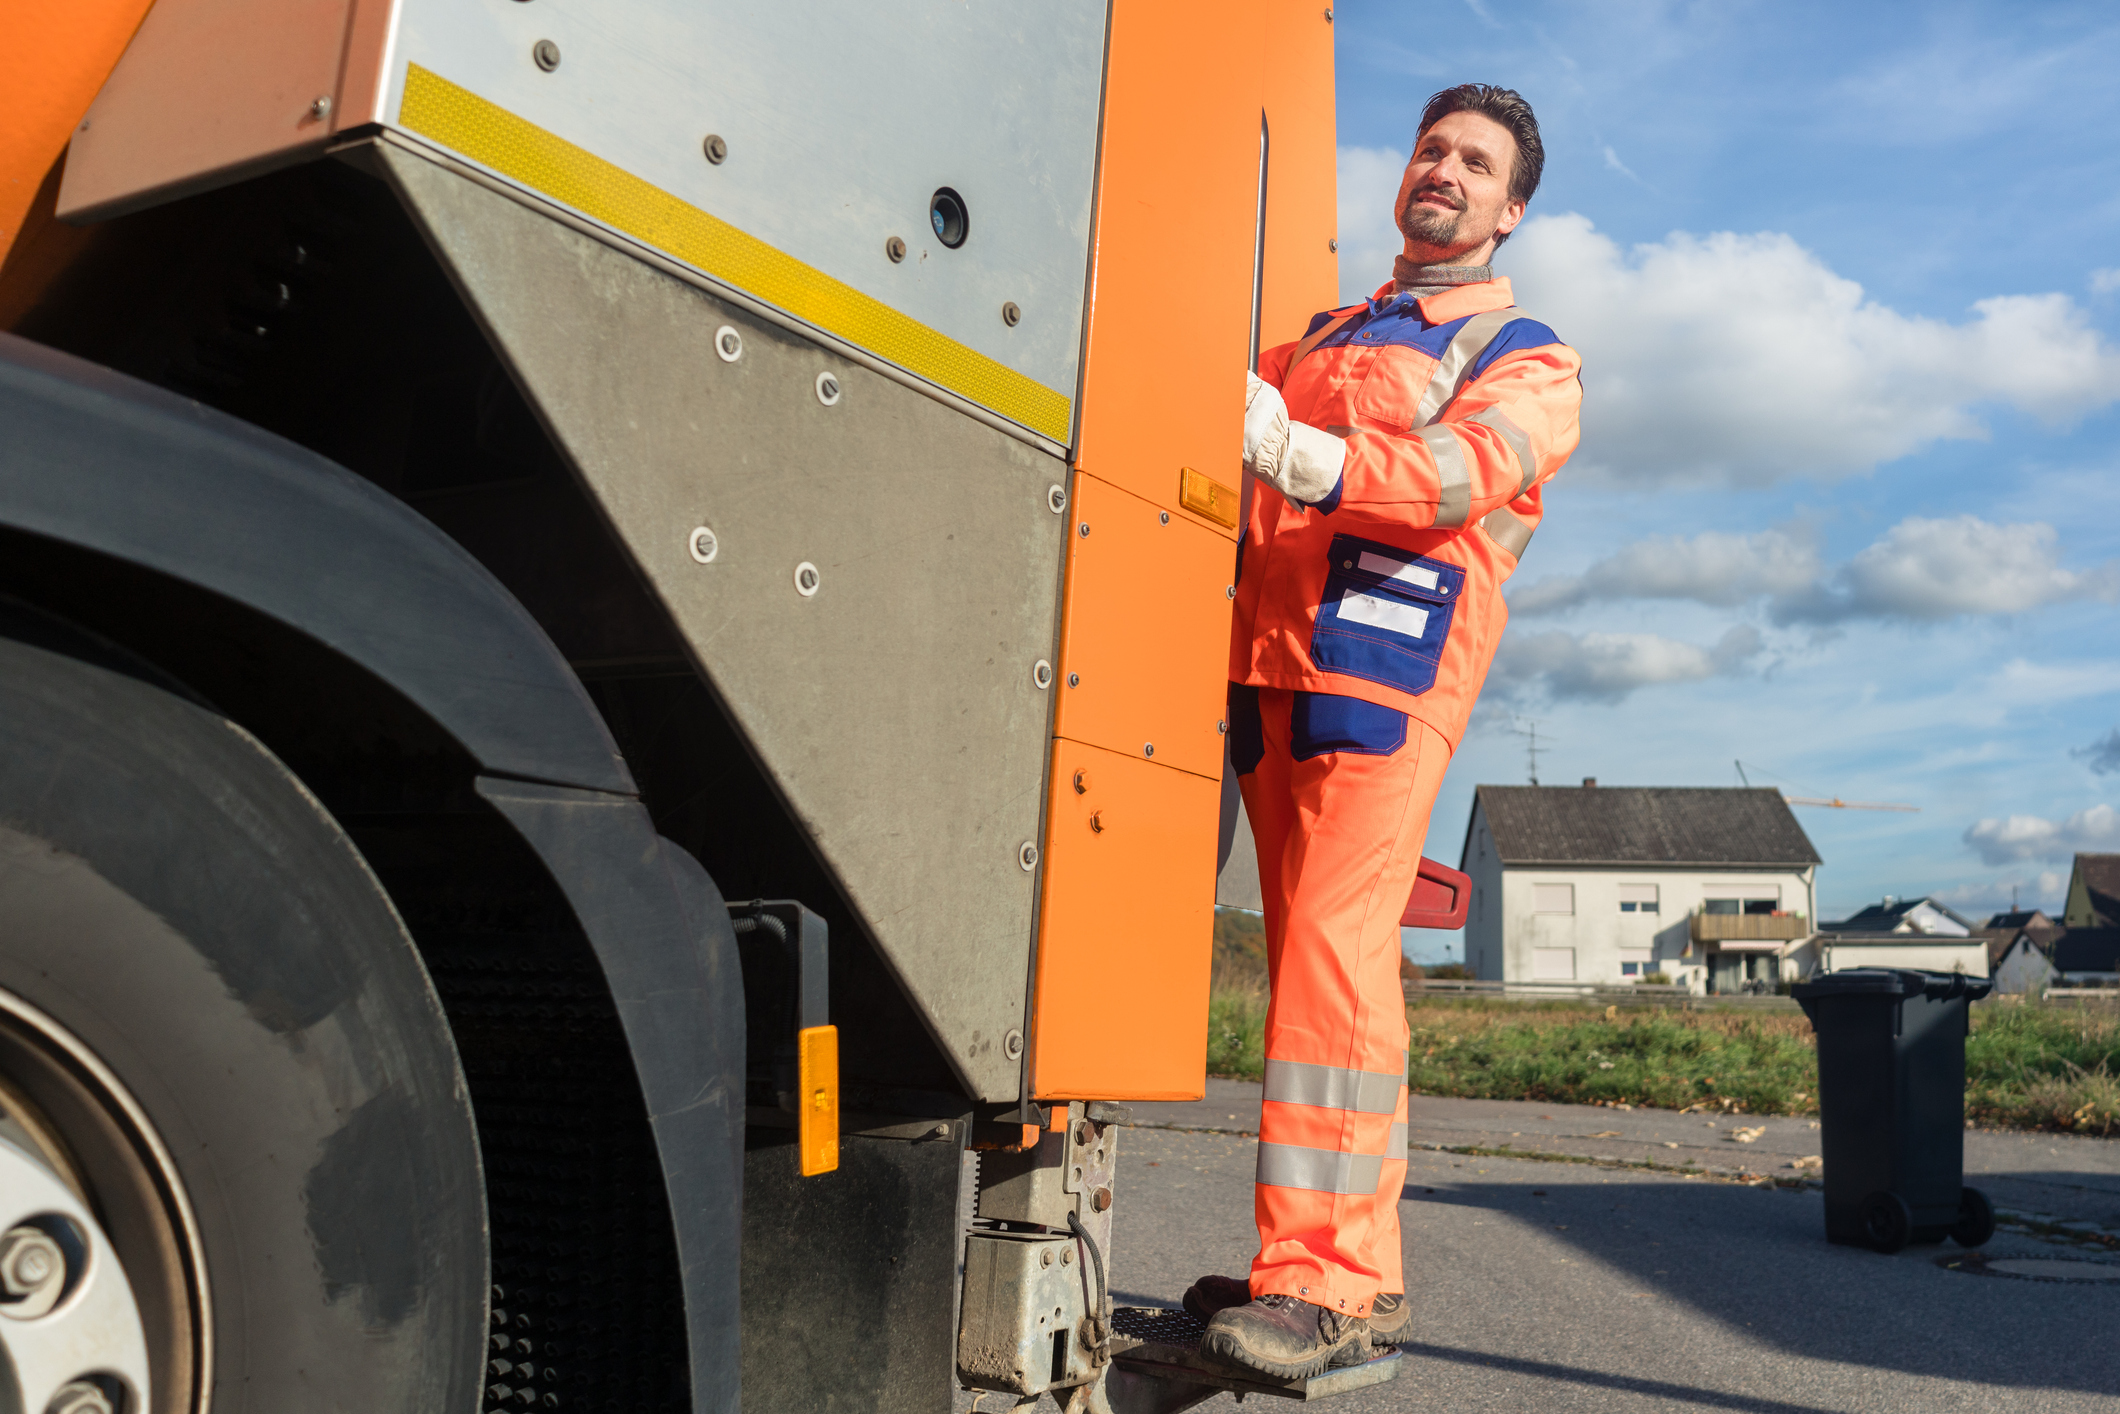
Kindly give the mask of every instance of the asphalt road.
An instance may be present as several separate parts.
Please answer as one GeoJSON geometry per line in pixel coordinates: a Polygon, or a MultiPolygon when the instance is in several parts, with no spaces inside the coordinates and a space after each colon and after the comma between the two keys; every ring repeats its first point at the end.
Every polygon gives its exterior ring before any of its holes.
{"type": "MultiPolygon", "coordinates": [[[[1415,1097],[1410,1168],[1400,1207],[1415,1335],[1399,1380],[1332,1400],[1338,1414],[1410,1410],[1731,1410],[1770,1414],[1822,1411],[2120,1411],[2120,1279],[2120,1265],[2120,1141],[1969,1131],[1966,1167],[2007,1216],[1986,1261],[2061,1262],[2040,1279],[1998,1275],[1953,1246],[1911,1248],[1893,1258],[1824,1242],[1821,1194],[1792,1163],[1817,1152],[1817,1133],[1805,1122],[1415,1097]],[[1723,1136],[1756,1125],[1765,1131],[1744,1145],[1723,1136]]],[[[1122,1303],[1171,1306],[1198,1273],[1244,1273],[1254,1246],[1250,1190],[1258,1087],[1215,1081],[1206,1102],[1144,1107],[1122,1141],[1111,1282],[1122,1303]]],[[[1226,1394],[1199,1408],[1230,1410],[1226,1394]]],[[[981,1408],[1009,1407],[991,1394],[981,1408]]]]}

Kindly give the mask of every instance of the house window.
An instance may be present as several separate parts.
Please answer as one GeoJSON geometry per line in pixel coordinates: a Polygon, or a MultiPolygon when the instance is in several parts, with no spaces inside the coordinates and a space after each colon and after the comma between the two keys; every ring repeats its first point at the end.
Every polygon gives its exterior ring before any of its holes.
{"type": "Polygon", "coordinates": [[[1704,912],[1710,915],[1771,915],[1780,911],[1780,888],[1776,885],[1734,884],[1708,884],[1705,891],[1704,912]]]}
{"type": "Polygon", "coordinates": [[[1653,970],[1653,948],[1623,948],[1619,950],[1621,976],[1626,977],[1637,977],[1646,975],[1653,970]]]}
{"type": "Polygon", "coordinates": [[[1533,910],[1535,914],[1550,915],[1572,915],[1574,911],[1574,886],[1570,883],[1536,883],[1533,887],[1533,910]]]}
{"type": "Polygon", "coordinates": [[[1533,980],[1550,981],[1572,981],[1575,977],[1575,948],[1533,948],[1533,980]]]}
{"type": "Polygon", "coordinates": [[[1659,911],[1659,901],[1658,886],[1653,884],[1631,884],[1623,883],[1618,886],[1619,908],[1622,913],[1641,913],[1654,914],[1659,911]]]}

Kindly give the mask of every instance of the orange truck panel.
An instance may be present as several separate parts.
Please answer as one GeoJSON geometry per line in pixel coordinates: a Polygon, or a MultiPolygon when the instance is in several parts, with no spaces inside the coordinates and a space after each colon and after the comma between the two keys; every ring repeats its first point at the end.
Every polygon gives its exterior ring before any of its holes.
{"type": "Polygon", "coordinates": [[[43,182],[149,9],[149,0],[0,0],[0,122],[0,261],[10,252],[43,182]]]}
{"type": "Polygon", "coordinates": [[[1057,735],[1220,780],[1230,605],[1227,590],[1232,563],[1231,545],[1221,535],[1086,474],[1077,474],[1071,514],[1070,566],[1060,665],[1057,735]]]}
{"type": "Polygon", "coordinates": [[[1041,915],[1044,939],[1037,963],[1033,1066],[1039,1098],[1185,1099],[1203,1093],[1219,780],[1063,739],[1055,743],[1041,915]]]}
{"type": "Polygon", "coordinates": [[[1309,314],[1336,304],[1333,37],[1324,6],[1261,0],[1114,0],[1109,43],[1092,283],[1071,521],[1092,531],[1071,536],[1030,1049],[1033,1092],[1039,1099],[1172,1099],[1202,1094],[1219,797],[1223,708],[1234,534],[1203,487],[1181,500],[1184,471],[1239,489],[1243,378],[1251,331],[1262,111],[1270,133],[1260,334],[1262,347],[1299,336],[1309,314]]]}

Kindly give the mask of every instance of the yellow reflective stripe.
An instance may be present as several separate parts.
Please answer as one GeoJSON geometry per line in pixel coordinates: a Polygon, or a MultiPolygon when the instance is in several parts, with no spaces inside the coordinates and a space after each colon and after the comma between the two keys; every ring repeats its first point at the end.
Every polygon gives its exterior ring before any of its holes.
{"type": "Polygon", "coordinates": [[[1521,476],[1518,496],[1527,492],[1536,480],[1536,465],[1527,434],[1497,407],[1489,407],[1465,420],[1484,425],[1499,433],[1514,452],[1519,462],[1521,476]]]}
{"type": "Polygon", "coordinates": [[[1373,1072],[1267,1058],[1264,1068],[1263,1099],[1270,1101],[1382,1115],[1395,1113],[1404,1084],[1406,1057],[1401,1051],[1396,1070],[1373,1072]]]}
{"type": "Polygon", "coordinates": [[[415,64],[408,66],[399,124],[719,280],[1060,443],[1069,440],[1071,399],[938,332],[651,184],[415,64]]]}
{"type": "Polygon", "coordinates": [[[1457,395],[1463,375],[1509,322],[1519,316],[1513,308],[1486,312],[1469,318],[1450,341],[1432,374],[1417,411],[1413,426],[1417,428],[1431,424],[1457,395]]]}
{"type": "Polygon", "coordinates": [[[1439,475],[1439,500],[1434,526],[1438,528],[1456,528],[1464,526],[1469,518],[1471,495],[1469,467],[1462,444],[1447,424],[1421,428],[1415,435],[1428,444],[1434,458],[1439,475]]]}

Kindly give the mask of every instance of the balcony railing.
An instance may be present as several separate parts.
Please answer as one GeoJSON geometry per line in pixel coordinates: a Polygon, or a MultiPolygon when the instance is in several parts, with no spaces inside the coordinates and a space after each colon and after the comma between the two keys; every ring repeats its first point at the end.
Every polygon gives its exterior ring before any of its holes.
{"type": "Polygon", "coordinates": [[[1691,937],[1694,942],[1733,940],[1793,940],[1808,936],[1812,930],[1805,916],[1793,914],[1711,914],[1696,911],[1691,917],[1691,937]]]}

